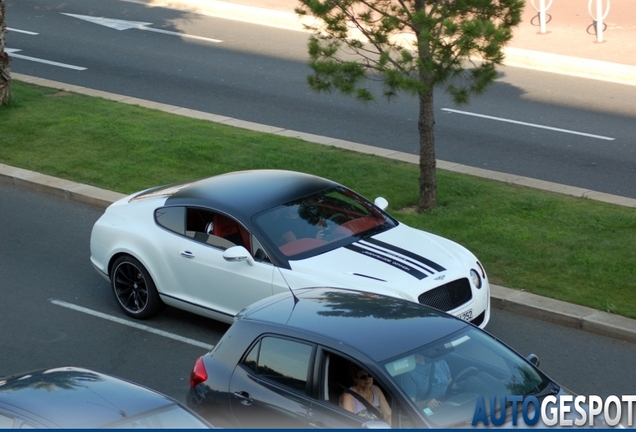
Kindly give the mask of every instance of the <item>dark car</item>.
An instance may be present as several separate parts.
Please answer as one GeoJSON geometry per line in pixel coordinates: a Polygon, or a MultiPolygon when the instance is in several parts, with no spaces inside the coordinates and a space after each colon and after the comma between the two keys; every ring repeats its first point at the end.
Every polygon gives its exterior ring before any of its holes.
{"type": "Polygon", "coordinates": [[[0,378],[0,429],[21,428],[61,428],[65,429],[76,428],[90,429],[97,428],[153,428],[183,428],[192,429],[211,428],[210,424],[172,398],[128,381],[91,370],[72,367],[63,367],[27,373],[0,378]]]}
{"type": "MultiPolygon", "coordinates": [[[[315,427],[344,428],[390,426],[396,428],[438,428],[470,426],[478,399],[489,401],[489,395],[520,395],[541,398],[562,393],[561,388],[537,368],[538,360],[535,355],[525,359],[508,347],[474,325],[435,309],[401,299],[358,291],[327,288],[312,288],[277,295],[254,304],[243,311],[212,351],[196,360],[192,373],[187,405],[219,426],[254,428],[267,427],[315,427]],[[375,393],[382,393],[390,409],[365,418],[343,409],[342,402],[350,387],[372,378],[375,393]],[[350,371],[363,371],[356,377],[350,371]]],[[[354,404],[365,405],[357,396],[354,404]]]]}

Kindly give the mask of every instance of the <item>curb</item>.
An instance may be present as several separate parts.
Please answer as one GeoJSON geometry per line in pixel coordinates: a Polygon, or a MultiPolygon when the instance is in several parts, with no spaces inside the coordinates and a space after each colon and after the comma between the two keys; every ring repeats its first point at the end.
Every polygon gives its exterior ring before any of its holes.
{"type": "Polygon", "coordinates": [[[26,187],[34,191],[46,193],[51,195],[104,209],[117,200],[124,197],[126,195],[82,184],[81,184],[35,172],[2,164],[0,164],[0,183],[14,185],[21,187],[26,187]]]}
{"type": "Polygon", "coordinates": [[[567,56],[511,47],[506,47],[504,50],[505,55],[504,66],[518,67],[565,75],[610,82],[620,84],[636,86],[636,66],[583,58],[567,56]]]}
{"type": "Polygon", "coordinates": [[[636,343],[636,320],[587,307],[572,304],[558,300],[548,298],[522,291],[503,287],[491,284],[491,306],[495,308],[553,323],[629,342],[636,343]]]}
{"type": "MultiPolygon", "coordinates": [[[[636,320],[581,306],[575,305],[525,292],[491,284],[491,307],[629,342],[636,343],[636,320]]],[[[337,147],[417,164],[418,156],[374,147],[366,145],[238,120],[228,117],[147,101],[19,74],[12,74],[15,79],[35,84],[146,107],[189,117],[211,121],[256,131],[303,139],[309,142],[337,147]]],[[[0,164],[0,183],[15,185],[104,209],[117,200],[126,196],[123,194],[7,165],[0,164]]],[[[480,169],[442,161],[437,161],[438,168],[539,189],[602,201],[609,203],[636,208],[636,200],[538,180],[480,169]]]]}

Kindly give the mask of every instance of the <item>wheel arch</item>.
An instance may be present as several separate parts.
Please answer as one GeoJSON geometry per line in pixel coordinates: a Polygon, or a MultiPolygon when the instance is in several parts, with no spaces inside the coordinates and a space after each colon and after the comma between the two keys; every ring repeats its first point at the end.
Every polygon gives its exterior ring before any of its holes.
{"type": "Polygon", "coordinates": [[[116,252],[111,256],[108,262],[108,268],[107,266],[109,281],[110,279],[112,284],[112,273],[115,262],[122,256],[129,256],[134,258],[141,263],[150,276],[158,292],[161,293],[160,285],[157,282],[158,278],[153,268],[147,264],[147,261],[137,254],[127,249],[123,249],[116,252]]]}

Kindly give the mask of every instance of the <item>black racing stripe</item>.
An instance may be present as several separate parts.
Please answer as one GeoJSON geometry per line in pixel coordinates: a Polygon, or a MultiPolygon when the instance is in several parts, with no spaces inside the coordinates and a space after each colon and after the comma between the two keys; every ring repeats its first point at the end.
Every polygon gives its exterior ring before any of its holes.
{"type": "Polygon", "coordinates": [[[382,241],[370,237],[363,240],[375,245],[401,254],[430,267],[434,269],[439,272],[447,270],[442,266],[426,258],[419,255],[413,253],[409,251],[382,241]]]}
{"type": "Polygon", "coordinates": [[[420,262],[419,261],[415,261],[403,255],[399,255],[392,251],[387,250],[387,249],[375,246],[371,244],[366,244],[363,242],[357,242],[365,247],[372,250],[377,251],[385,255],[389,255],[396,256],[400,259],[429,273],[432,275],[436,273],[435,271],[427,267],[420,262]]]}
{"type": "Polygon", "coordinates": [[[351,244],[344,247],[348,249],[385,263],[401,270],[413,276],[419,280],[423,279],[428,276],[415,268],[408,265],[404,263],[386,256],[379,254],[375,252],[358,246],[354,244],[351,244]]]}

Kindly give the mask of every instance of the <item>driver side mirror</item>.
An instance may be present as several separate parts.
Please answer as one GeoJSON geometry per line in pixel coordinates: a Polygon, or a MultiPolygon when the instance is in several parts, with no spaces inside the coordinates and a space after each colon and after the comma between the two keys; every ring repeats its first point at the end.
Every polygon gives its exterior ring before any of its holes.
{"type": "Polygon", "coordinates": [[[377,197],[374,201],[374,204],[382,210],[386,210],[389,204],[387,200],[385,198],[381,197],[377,197]]]}
{"type": "Polygon", "coordinates": [[[234,246],[227,249],[223,252],[223,257],[226,261],[230,262],[234,262],[245,261],[251,266],[252,266],[256,263],[250,253],[242,246],[234,246]]]}

